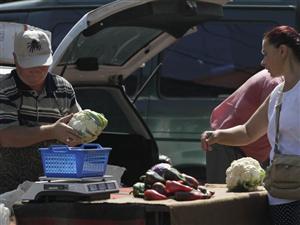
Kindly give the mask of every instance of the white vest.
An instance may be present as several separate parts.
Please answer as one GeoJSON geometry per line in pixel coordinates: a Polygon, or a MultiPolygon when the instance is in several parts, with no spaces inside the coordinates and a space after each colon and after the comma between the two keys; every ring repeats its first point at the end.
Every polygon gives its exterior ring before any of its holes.
{"type": "MultiPolygon", "coordinates": [[[[280,115],[279,128],[279,149],[281,153],[288,154],[293,154],[300,155],[300,81],[291,89],[283,93],[282,104],[280,115]]],[[[272,148],[270,154],[270,159],[272,159],[274,155],[274,149],[276,130],[276,124],[275,120],[276,114],[275,105],[279,97],[282,88],[283,82],[275,88],[271,94],[268,111],[268,118],[269,122],[268,129],[268,137],[272,148]]],[[[287,203],[292,201],[281,199],[275,198],[269,195],[269,202],[271,205],[278,204],[282,204],[287,203]]]]}

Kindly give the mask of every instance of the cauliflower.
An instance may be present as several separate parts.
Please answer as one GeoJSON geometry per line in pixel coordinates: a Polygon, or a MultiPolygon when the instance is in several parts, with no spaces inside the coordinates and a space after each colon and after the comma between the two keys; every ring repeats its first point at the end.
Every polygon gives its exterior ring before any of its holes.
{"type": "Polygon", "coordinates": [[[2,203],[0,203],[0,224],[3,225],[9,225],[10,223],[10,212],[9,208],[5,207],[6,206],[2,203]]]}
{"type": "Polygon", "coordinates": [[[81,136],[84,143],[88,143],[93,141],[97,139],[97,138],[105,127],[106,127],[108,122],[104,115],[100,113],[98,113],[89,109],[86,109],[79,112],[75,113],[69,122],[68,125],[75,129],[80,135],[81,136]]]}
{"type": "Polygon", "coordinates": [[[252,191],[257,189],[257,186],[262,185],[263,180],[265,176],[265,172],[261,167],[258,161],[250,157],[245,157],[240,159],[239,159],[232,162],[230,167],[227,168],[226,173],[226,181],[227,187],[229,191],[252,191]]]}

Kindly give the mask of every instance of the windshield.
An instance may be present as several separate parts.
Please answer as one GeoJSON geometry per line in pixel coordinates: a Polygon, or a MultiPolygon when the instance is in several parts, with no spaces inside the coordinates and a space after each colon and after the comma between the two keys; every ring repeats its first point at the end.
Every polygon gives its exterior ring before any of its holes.
{"type": "Polygon", "coordinates": [[[78,59],[83,58],[91,57],[97,59],[99,65],[112,65],[119,66],[123,64],[137,52],[158,36],[162,31],[155,29],[146,28],[138,27],[111,27],[102,30],[94,35],[89,36],[85,36],[81,34],[74,40],[63,57],[60,64],[71,64],[75,63],[78,59]]]}

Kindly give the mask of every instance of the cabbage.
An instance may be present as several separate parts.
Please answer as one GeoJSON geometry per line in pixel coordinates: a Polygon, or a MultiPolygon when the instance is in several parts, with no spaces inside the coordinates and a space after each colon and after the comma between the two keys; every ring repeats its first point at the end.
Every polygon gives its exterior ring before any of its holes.
{"type": "Polygon", "coordinates": [[[234,160],[231,164],[231,166],[227,168],[226,173],[226,181],[227,187],[229,191],[252,191],[256,190],[259,185],[262,185],[264,177],[265,177],[265,173],[264,169],[262,169],[258,161],[250,157],[243,157],[243,158],[236,160],[234,160]]]}
{"type": "Polygon", "coordinates": [[[82,138],[83,143],[88,143],[93,141],[96,140],[103,130],[107,125],[108,122],[104,115],[100,113],[93,111],[89,109],[86,109],[79,112],[75,113],[71,119],[68,124],[70,126],[77,131],[82,138]]]}

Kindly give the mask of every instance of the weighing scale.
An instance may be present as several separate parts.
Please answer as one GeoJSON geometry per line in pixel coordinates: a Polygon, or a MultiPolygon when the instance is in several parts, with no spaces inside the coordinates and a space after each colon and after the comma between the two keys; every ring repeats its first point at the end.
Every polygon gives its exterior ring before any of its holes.
{"type": "Polygon", "coordinates": [[[112,176],[105,176],[101,177],[96,177],[74,178],[58,178],[40,177],[38,181],[33,183],[31,187],[23,194],[22,198],[22,202],[29,202],[36,201],[40,202],[67,201],[86,201],[107,199],[110,198],[110,194],[119,192],[119,187],[117,181],[112,179],[112,176]]]}

